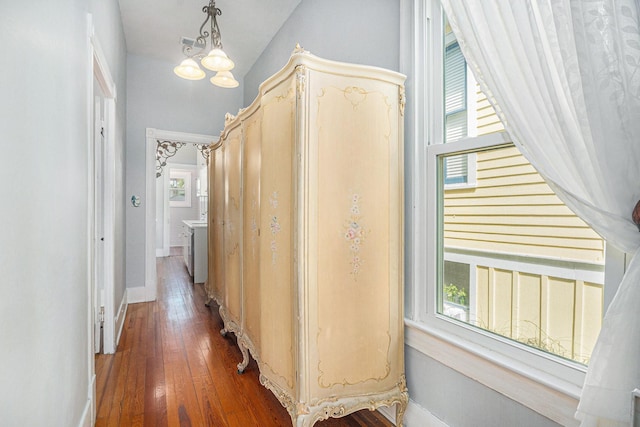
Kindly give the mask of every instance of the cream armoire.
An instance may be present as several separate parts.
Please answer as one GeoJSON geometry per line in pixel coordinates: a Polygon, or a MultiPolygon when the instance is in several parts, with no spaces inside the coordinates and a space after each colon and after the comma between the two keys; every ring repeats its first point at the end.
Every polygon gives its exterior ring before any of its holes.
{"type": "Polygon", "coordinates": [[[403,151],[404,75],[378,68],[323,60],[297,47],[284,68],[261,84],[257,98],[249,107],[226,117],[225,128],[211,154],[210,173],[209,279],[206,292],[219,304],[224,326],[222,333],[233,332],[244,357],[237,367],[240,373],[247,367],[250,352],[259,366],[261,383],[274,393],[292,417],[293,426],[312,426],[316,421],[396,404],[396,425],[401,425],[408,398],[404,373],[403,300],[403,151]]]}

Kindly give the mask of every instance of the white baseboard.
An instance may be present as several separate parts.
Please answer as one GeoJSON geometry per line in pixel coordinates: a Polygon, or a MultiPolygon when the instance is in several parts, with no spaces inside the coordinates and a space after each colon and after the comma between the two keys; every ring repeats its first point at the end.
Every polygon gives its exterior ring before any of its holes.
{"type": "Polygon", "coordinates": [[[156,248],[156,258],[160,257],[164,257],[164,249],[162,248],[156,248]]]}
{"type": "Polygon", "coordinates": [[[404,419],[405,419],[405,427],[448,427],[448,425],[434,415],[429,411],[421,406],[410,400],[404,419]]]}
{"type": "Polygon", "coordinates": [[[377,411],[383,415],[388,420],[395,425],[395,405],[393,406],[383,406],[378,408],[377,411]]]}
{"type": "Polygon", "coordinates": [[[95,396],[95,385],[96,377],[94,374],[89,383],[88,392],[88,397],[80,419],[78,423],[78,427],[92,427],[94,422],[93,417],[94,412],[95,396]]]}
{"type": "Polygon", "coordinates": [[[91,418],[90,414],[91,410],[91,401],[87,400],[87,402],[84,409],[80,420],[78,424],[78,427],[91,427],[91,418]]]}
{"type": "Polygon", "coordinates": [[[126,313],[128,306],[128,289],[125,289],[118,311],[114,320],[116,335],[115,344],[115,348],[117,348],[120,338],[124,324],[125,316],[126,318],[126,313]]]}
{"type": "Polygon", "coordinates": [[[127,288],[127,293],[128,297],[127,300],[129,304],[153,301],[155,300],[155,295],[150,296],[147,287],[142,286],[140,287],[127,288]]]}
{"type": "MultiPolygon", "coordinates": [[[[448,427],[447,425],[424,408],[417,404],[410,399],[404,416],[403,423],[404,427],[448,427]]],[[[380,407],[378,410],[382,415],[395,425],[395,406],[389,407],[380,407]]]]}

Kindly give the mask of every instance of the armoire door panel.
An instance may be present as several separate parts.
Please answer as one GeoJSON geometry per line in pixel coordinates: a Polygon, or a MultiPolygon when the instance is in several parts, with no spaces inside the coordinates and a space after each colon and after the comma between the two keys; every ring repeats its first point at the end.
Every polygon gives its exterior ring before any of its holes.
{"type": "Polygon", "coordinates": [[[224,246],[225,254],[225,307],[229,317],[238,327],[241,323],[242,310],[242,269],[241,260],[242,206],[241,182],[242,176],[241,170],[242,140],[241,127],[236,127],[229,132],[225,145],[224,154],[225,160],[226,194],[225,208],[224,235],[225,242],[224,246]]]}
{"type": "Polygon", "coordinates": [[[293,260],[293,223],[294,213],[292,196],[295,179],[293,174],[294,146],[295,92],[291,82],[286,82],[274,88],[262,100],[263,117],[262,121],[261,168],[261,229],[260,272],[262,291],[265,296],[261,301],[261,334],[261,361],[265,367],[265,376],[284,390],[293,393],[295,372],[294,323],[293,260]]]}
{"type": "Polygon", "coordinates": [[[210,267],[212,264],[209,275],[213,280],[211,288],[213,292],[213,297],[220,305],[223,301],[224,297],[224,250],[223,246],[224,240],[224,180],[224,154],[222,148],[218,148],[211,153],[210,161],[212,165],[212,171],[210,174],[210,205],[209,214],[212,220],[212,225],[211,230],[212,240],[211,249],[209,255],[211,260],[210,267]]]}
{"type": "Polygon", "coordinates": [[[397,124],[397,111],[390,107],[397,102],[397,91],[388,94],[373,81],[360,80],[360,86],[344,85],[332,76],[323,76],[311,82],[309,122],[316,124],[314,131],[309,133],[309,145],[317,147],[317,161],[309,173],[310,179],[317,179],[317,225],[317,241],[309,243],[317,248],[317,256],[311,257],[310,262],[317,262],[317,279],[311,278],[309,286],[310,300],[317,304],[317,318],[311,307],[310,330],[317,330],[311,357],[311,377],[316,378],[313,370],[317,369],[317,396],[331,396],[334,388],[359,390],[358,385],[369,382],[388,382],[390,387],[397,378],[391,378],[391,345],[397,338],[397,327],[389,321],[395,298],[390,293],[397,294],[398,276],[390,282],[390,266],[392,251],[388,234],[392,227],[390,211],[398,208],[391,206],[389,174],[397,165],[390,164],[389,151],[393,129],[397,124]]]}
{"type": "Polygon", "coordinates": [[[242,171],[243,175],[243,255],[242,259],[243,275],[243,302],[244,324],[250,344],[254,348],[250,348],[254,354],[260,354],[261,302],[262,298],[269,298],[269,294],[263,296],[260,281],[260,202],[261,124],[262,110],[256,110],[243,122],[244,150],[242,171]]]}

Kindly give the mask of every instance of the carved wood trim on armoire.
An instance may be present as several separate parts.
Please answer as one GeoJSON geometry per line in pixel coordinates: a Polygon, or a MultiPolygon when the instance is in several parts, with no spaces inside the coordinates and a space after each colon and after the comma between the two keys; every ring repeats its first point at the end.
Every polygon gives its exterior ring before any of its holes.
{"type": "Polygon", "coordinates": [[[401,426],[408,399],[404,370],[403,285],[403,165],[404,75],[385,69],[322,60],[297,46],[285,67],[260,85],[259,94],[251,105],[234,116],[227,114],[219,142],[212,147],[209,176],[209,279],[206,286],[207,295],[218,303],[225,328],[220,333],[234,332],[243,355],[237,370],[245,370],[251,354],[259,366],[261,383],[272,391],[291,415],[293,426],[312,426],[316,421],[345,415],[360,410],[396,405],[396,423],[401,426]]]}

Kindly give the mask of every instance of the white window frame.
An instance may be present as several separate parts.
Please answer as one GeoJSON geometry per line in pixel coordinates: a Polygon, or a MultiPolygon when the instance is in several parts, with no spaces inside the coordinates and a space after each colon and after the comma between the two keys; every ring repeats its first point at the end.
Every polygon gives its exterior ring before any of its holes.
{"type": "MultiPolygon", "coordinates": [[[[411,29],[411,34],[405,34],[406,45],[401,49],[401,71],[416,78],[408,83],[408,98],[414,100],[413,105],[407,108],[410,126],[405,133],[409,162],[406,166],[409,192],[406,196],[407,202],[406,272],[405,339],[407,345],[433,359],[535,411],[563,425],[577,425],[574,415],[584,379],[586,367],[568,360],[557,357],[438,314],[436,310],[437,234],[437,156],[444,153],[478,149],[511,142],[509,135],[503,132],[443,144],[442,33],[441,7],[438,0],[403,0],[401,8],[408,12],[402,15],[407,21],[401,27],[411,29]]],[[[607,244],[604,299],[605,311],[625,271],[625,255],[607,244]]]]}
{"type": "MultiPolygon", "coordinates": [[[[169,207],[189,208],[192,206],[191,199],[191,185],[192,175],[190,171],[186,170],[171,168],[169,174],[170,179],[182,179],[184,182],[185,200],[172,200],[169,198],[169,207]]],[[[173,190],[169,186],[169,193],[173,190]]],[[[168,193],[167,197],[169,197],[168,193]]]]}

